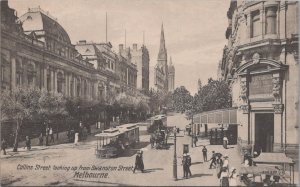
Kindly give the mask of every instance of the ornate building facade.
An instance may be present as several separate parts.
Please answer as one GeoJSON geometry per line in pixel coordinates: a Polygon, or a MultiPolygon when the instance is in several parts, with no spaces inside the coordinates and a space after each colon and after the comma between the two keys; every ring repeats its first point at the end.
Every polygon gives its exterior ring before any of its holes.
{"type": "Polygon", "coordinates": [[[219,69],[222,79],[226,80],[230,85],[232,90],[233,106],[239,108],[237,115],[238,129],[238,134],[240,143],[252,144],[255,151],[272,152],[284,152],[290,155],[298,156],[298,128],[299,120],[298,111],[299,97],[298,93],[299,87],[298,38],[298,2],[294,1],[232,1],[229,8],[227,15],[229,23],[226,33],[228,43],[224,48],[222,61],[220,62],[219,69]]]}
{"type": "MultiPolygon", "coordinates": [[[[132,62],[131,49],[124,49],[120,44],[119,53],[114,52],[110,43],[99,43],[80,41],[75,45],[71,43],[69,35],[57,21],[57,20],[40,8],[30,8],[27,13],[18,18],[13,9],[9,8],[7,1],[1,1],[1,88],[11,90],[19,86],[32,86],[54,92],[58,92],[63,94],[68,97],[78,97],[89,100],[103,100],[106,102],[111,95],[115,95],[121,92],[126,92],[133,96],[140,97],[147,101],[150,99],[137,90],[137,66],[132,62]]],[[[144,49],[143,59],[149,59],[148,50],[144,49]]],[[[145,73],[144,77],[148,77],[145,73]]]]}
{"type": "Polygon", "coordinates": [[[18,19],[14,10],[8,7],[8,2],[4,0],[1,4],[1,67],[1,83],[2,89],[7,89],[11,90],[18,86],[32,86],[50,91],[62,93],[67,96],[76,97],[81,97],[87,99],[92,99],[98,97],[93,86],[96,79],[94,75],[95,70],[92,64],[83,59],[72,44],[68,35],[65,31],[54,18],[52,18],[39,8],[31,9],[18,19]]]}
{"type": "MultiPolygon", "coordinates": [[[[161,92],[167,92],[171,89],[169,89],[169,73],[168,60],[167,50],[165,44],[164,29],[162,24],[161,31],[160,46],[157,61],[157,63],[154,70],[154,83],[156,87],[157,90],[161,92]]],[[[174,68],[174,73],[172,72],[170,76],[174,81],[173,74],[175,77],[175,70],[174,68]]],[[[174,86],[174,85],[170,85],[171,86],[175,87],[174,86]]]]}
{"type": "Polygon", "coordinates": [[[133,44],[133,48],[131,50],[131,57],[132,63],[136,65],[137,69],[137,89],[142,90],[140,91],[148,92],[149,90],[149,60],[150,62],[149,54],[148,50],[145,45],[142,45],[142,47],[138,49],[138,48],[137,44],[133,44]]]}

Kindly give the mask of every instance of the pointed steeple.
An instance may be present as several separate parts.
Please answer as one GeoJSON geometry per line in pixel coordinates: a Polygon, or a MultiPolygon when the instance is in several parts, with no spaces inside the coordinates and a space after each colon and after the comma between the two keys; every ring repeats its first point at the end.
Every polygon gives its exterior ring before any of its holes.
{"type": "Polygon", "coordinates": [[[170,55],[170,66],[173,66],[172,61],[172,57],[170,55]]]}
{"type": "Polygon", "coordinates": [[[158,57],[158,59],[165,60],[167,60],[167,51],[165,45],[164,31],[163,27],[163,23],[162,22],[161,31],[160,46],[158,57]]]}

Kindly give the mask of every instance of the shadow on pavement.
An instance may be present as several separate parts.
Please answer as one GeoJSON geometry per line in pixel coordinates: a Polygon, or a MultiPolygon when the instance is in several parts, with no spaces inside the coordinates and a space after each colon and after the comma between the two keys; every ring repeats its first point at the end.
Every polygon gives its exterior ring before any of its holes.
{"type": "Polygon", "coordinates": [[[195,162],[193,163],[190,164],[192,165],[202,164],[204,162],[195,162]]]}
{"type": "Polygon", "coordinates": [[[150,169],[146,169],[145,168],[144,173],[148,173],[155,172],[157,170],[163,170],[163,168],[152,168],[150,169]]]}
{"type": "Polygon", "coordinates": [[[206,176],[213,176],[213,174],[195,174],[193,175],[189,178],[194,178],[206,176]]]}
{"type": "Polygon", "coordinates": [[[2,179],[1,182],[1,186],[7,186],[13,184],[13,183],[21,181],[23,178],[21,177],[11,180],[12,179],[2,179]]]}

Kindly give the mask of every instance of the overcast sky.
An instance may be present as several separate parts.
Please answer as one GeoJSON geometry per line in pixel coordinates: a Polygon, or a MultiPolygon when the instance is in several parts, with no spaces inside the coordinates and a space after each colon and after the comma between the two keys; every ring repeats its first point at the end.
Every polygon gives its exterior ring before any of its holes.
{"type": "Polygon", "coordinates": [[[105,14],[108,13],[108,39],[112,44],[115,51],[118,51],[118,45],[125,42],[125,29],[127,34],[126,41],[126,46],[132,46],[136,42],[139,48],[143,42],[143,31],[145,31],[145,42],[150,54],[150,87],[154,87],[154,67],[157,61],[157,57],[159,48],[161,25],[163,21],[164,26],[166,46],[168,53],[168,58],[172,57],[173,64],[175,65],[175,87],[183,85],[193,94],[196,92],[198,78],[202,79],[202,84],[206,84],[209,77],[216,78],[218,63],[222,56],[222,49],[226,43],[225,32],[228,23],[226,15],[229,5],[229,0],[53,0],[49,1],[41,0],[9,0],[10,7],[16,9],[19,16],[26,13],[27,9],[40,6],[43,10],[48,11],[54,17],[55,17],[68,33],[73,44],[80,40],[84,40],[98,42],[105,42],[105,14]]]}

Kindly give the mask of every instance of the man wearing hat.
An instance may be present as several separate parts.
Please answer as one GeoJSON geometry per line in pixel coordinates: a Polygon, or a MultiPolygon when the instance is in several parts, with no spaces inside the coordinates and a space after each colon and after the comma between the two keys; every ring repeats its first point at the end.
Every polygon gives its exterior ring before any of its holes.
{"type": "Polygon", "coordinates": [[[213,164],[215,167],[216,163],[216,156],[215,151],[212,151],[212,156],[210,160],[211,161],[209,169],[212,169],[213,164]]]}
{"type": "Polygon", "coordinates": [[[135,166],[133,172],[134,174],[136,169],[137,169],[141,170],[142,174],[144,172],[144,168],[143,157],[142,158],[143,151],[141,150],[140,149],[137,153],[135,162],[135,166]]]}
{"type": "Polygon", "coordinates": [[[183,156],[182,160],[183,172],[183,178],[187,178],[188,177],[187,166],[188,165],[187,162],[187,153],[184,153],[183,156]]]}
{"type": "Polygon", "coordinates": [[[191,175],[190,165],[191,167],[191,157],[189,153],[187,153],[187,173],[191,178],[192,173],[191,175]]]}
{"type": "Polygon", "coordinates": [[[228,156],[226,153],[224,156],[223,166],[221,167],[228,169],[229,167],[229,163],[228,156]]]}

